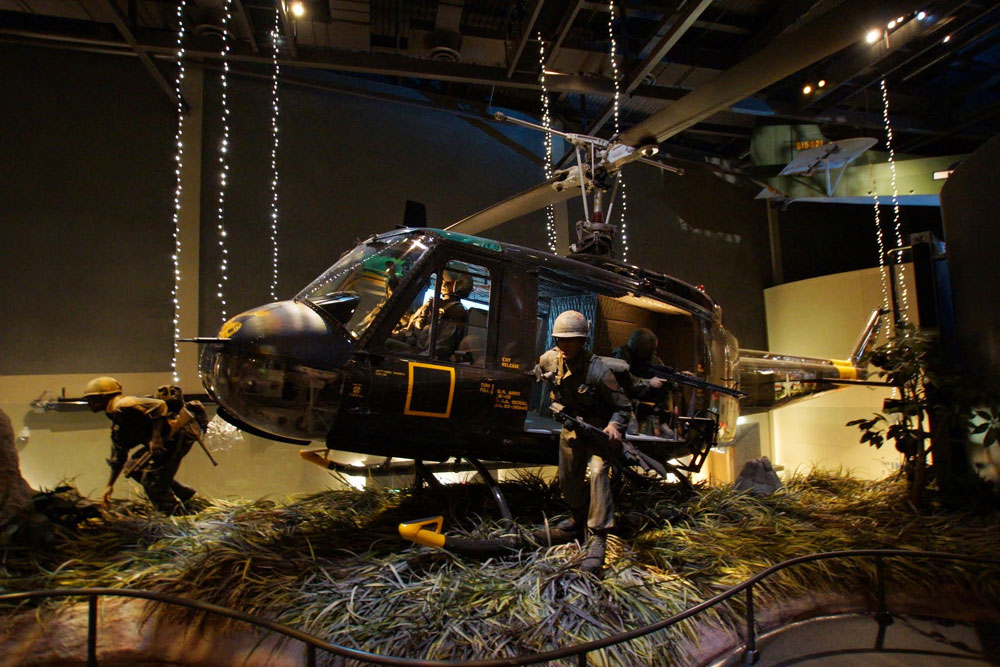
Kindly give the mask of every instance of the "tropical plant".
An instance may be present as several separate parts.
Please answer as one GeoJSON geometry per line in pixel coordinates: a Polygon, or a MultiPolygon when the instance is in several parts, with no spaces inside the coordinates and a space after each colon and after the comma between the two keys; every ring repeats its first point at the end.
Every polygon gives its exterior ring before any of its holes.
{"type": "Polygon", "coordinates": [[[878,376],[896,388],[899,395],[884,401],[882,413],[874,413],[872,418],[851,420],[846,426],[857,426],[861,432],[860,442],[879,448],[890,439],[904,458],[903,470],[909,483],[911,504],[918,505],[930,478],[928,474],[928,455],[933,454],[934,474],[940,488],[948,494],[959,494],[974,478],[965,449],[969,434],[983,434],[983,446],[993,446],[1000,440],[1000,409],[996,405],[995,394],[987,389],[986,383],[961,374],[933,332],[924,331],[909,323],[900,323],[889,340],[861,359],[879,368],[878,376]]]}

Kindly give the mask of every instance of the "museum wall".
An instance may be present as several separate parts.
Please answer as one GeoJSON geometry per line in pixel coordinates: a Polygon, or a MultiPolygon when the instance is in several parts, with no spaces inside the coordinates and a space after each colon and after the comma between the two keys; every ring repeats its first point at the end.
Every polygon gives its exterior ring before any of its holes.
{"type": "MultiPolygon", "coordinates": [[[[813,468],[848,470],[859,477],[880,478],[898,469],[899,457],[891,444],[877,450],[860,442],[857,427],[845,427],[846,422],[880,412],[883,400],[891,394],[884,388],[857,386],[847,387],[769,412],[771,440],[769,449],[774,463],[784,466],[786,473],[813,468]]],[[[850,354],[872,311],[882,304],[880,269],[872,268],[788,283],[767,289],[764,293],[771,350],[780,353],[843,359],[850,354]]],[[[909,293],[913,294],[912,272],[907,264],[904,273],[909,293]]]]}
{"type": "Polygon", "coordinates": [[[4,120],[0,125],[2,204],[0,216],[0,314],[0,375],[102,371],[136,372],[169,369],[171,332],[170,263],[172,230],[168,219],[173,190],[171,160],[174,114],[163,94],[136,59],[2,45],[0,49],[0,78],[3,82],[4,120]]]}

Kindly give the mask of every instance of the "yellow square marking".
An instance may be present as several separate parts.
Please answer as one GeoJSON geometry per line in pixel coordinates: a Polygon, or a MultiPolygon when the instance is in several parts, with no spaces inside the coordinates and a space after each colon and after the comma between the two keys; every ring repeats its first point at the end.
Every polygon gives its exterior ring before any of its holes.
{"type": "Polygon", "coordinates": [[[404,415],[419,416],[442,418],[449,418],[453,402],[455,386],[455,369],[451,367],[415,362],[408,362],[408,384],[406,402],[404,408],[404,415]],[[418,367],[444,371],[449,372],[450,380],[450,384],[446,409],[444,413],[416,411],[410,409],[413,395],[414,381],[414,368],[418,367]]]}

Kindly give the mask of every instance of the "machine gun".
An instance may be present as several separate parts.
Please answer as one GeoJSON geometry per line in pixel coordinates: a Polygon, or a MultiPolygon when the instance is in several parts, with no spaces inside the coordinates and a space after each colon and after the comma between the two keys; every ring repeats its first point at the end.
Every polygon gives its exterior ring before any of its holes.
{"type": "Polygon", "coordinates": [[[748,395],[745,392],[715,384],[707,381],[689,372],[681,371],[671,366],[650,364],[648,368],[654,376],[680,384],[710,391],[722,393],[737,398],[748,395]]]}
{"type": "Polygon", "coordinates": [[[589,437],[592,442],[597,443],[600,452],[616,469],[621,470],[633,465],[641,467],[645,472],[654,471],[662,477],[667,480],[667,470],[659,461],[643,453],[625,439],[621,440],[621,451],[616,451],[608,434],[583,420],[566,412],[565,406],[557,402],[553,402],[550,407],[553,416],[567,427],[583,437],[589,437]]]}
{"type": "Polygon", "coordinates": [[[141,472],[151,460],[153,455],[153,450],[147,447],[145,449],[128,458],[121,470],[121,474],[125,477],[131,477],[134,473],[141,472]]]}

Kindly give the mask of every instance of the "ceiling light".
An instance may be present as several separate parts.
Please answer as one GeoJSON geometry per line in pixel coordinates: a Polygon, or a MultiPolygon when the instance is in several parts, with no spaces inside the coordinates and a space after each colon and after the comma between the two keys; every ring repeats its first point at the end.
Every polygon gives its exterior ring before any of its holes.
{"type": "Polygon", "coordinates": [[[826,83],[825,79],[820,79],[817,83],[817,88],[821,88],[825,87],[826,83]]]}
{"type": "Polygon", "coordinates": [[[887,29],[891,30],[895,28],[897,24],[897,20],[891,20],[887,25],[887,29]]]}
{"type": "Polygon", "coordinates": [[[896,19],[896,23],[898,24],[902,24],[906,18],[901,16],[896,19]]]}
{"type": "Polygon", "coordinates": [[[290,8],[292,13],[295,17],[299,18],[305,15],[305,5],[301,2],[297,1],[292,3],[290,8]]]}
{"type": "Polygon", "coordinates": [[[951,39],[951,35],[948,35],[943,38],[942,43],[948,43],[951,39]]]}
{"type": "Polygon", "coordinates": [[[881,31],[878,29],[872,29],[866,34],[865,38],[866,42],[870,44],[874,44],[881,36],[881,31]]]}
{"type": "Polygon", "coordinates": [[[927,15],[925,11],[921,11],[917,13],[916,18],[919,22],[925,19],[927,15]]]}
{"type": "Polygon", "coordinates": [[[802,89],[802,93],[805,95],[809,95],[813,90],[811,84],[806,84],[802,89]]]}

